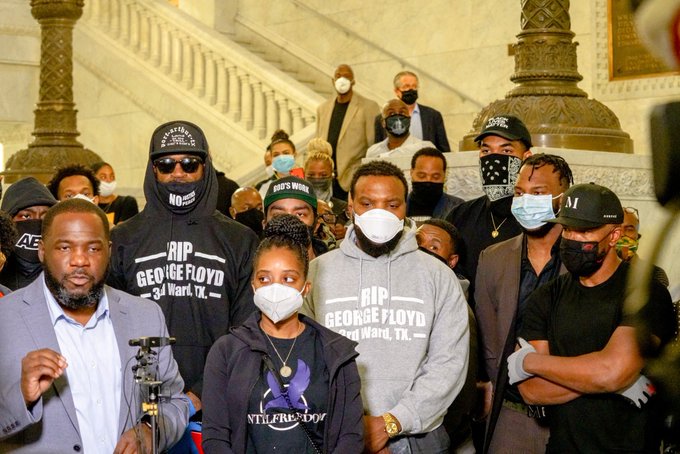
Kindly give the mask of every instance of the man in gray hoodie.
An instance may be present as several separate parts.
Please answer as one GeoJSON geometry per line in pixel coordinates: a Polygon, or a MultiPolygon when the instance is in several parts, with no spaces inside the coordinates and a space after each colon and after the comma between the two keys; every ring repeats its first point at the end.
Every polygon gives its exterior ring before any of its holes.
{"type": "Polygon", "coordinates": [[[340,248],[311,261],[309,278],[314,285],[302,310],[327,327],[359,343],[357,362],[362,381],[362,395],[364,403],[366,452],[375,453],[388,447],[391,452],[443,453],[448,451],[449,440],[442,423],[446,410],[463,386],[468,365],[469,332],[467,306],[460,284],[447,266],[419,249],[415,237],[416,224],[405,216],[407,184],[401,169],[384,161],[373,161],[359,167],[352,180],[348,206],[354,222],[340,248]]]}

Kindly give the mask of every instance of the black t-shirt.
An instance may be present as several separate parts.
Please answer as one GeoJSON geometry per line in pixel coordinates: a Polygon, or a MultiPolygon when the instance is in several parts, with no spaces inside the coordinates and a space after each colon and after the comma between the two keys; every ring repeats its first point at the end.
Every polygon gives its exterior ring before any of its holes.
{"type": "Polygon", "coordinates": [[[336,99],[330,120],[327,141],[331,144],[333,152],[332,156],[336,169],[337,167],[336,152],[337,144],[342,126],[349,104],[349,102],[345,103],[338,103],[336,99]]]}
{"type": "MultiPolygon", "coordinates": [[[[570,273],[561,276],[535,291],[528,300],[520,336],[528,340],[548,340],[552,355],[570,357],[603,350],[617,326],[631,326],[634,320],[621,314],[626,293],[626,276],[629,266],[623,263],[607,281],[594,287],[585,287],[570,273]]],[[[645,452],[655,445],[649,425],[655,405],[654,398],[640,410],[621,396],[611,393],[599,394],[586,394],[567,403],[550,407],[550,437],[547,453],[592,452],[645,452]]],[[[665,343],[673,336],[673,308],[669,293],[659,282],[652,281],[650,302],[642,311],[641,318],[651,327],[651,331],[665,343]]]]}
{"type": "Polygon", "coordinates": [[[459,231],[463,240],[463,246],[459,251],[460,258],[455,270],[467,278],[470,282],[468,303],[474,308],[473,298],[476,273],[480,252],[489,246],[514,237],[522,233],[521,227],[511,213],[511,206],[513,197],[508,197],[492,202],[485,196],[456,205],[445,219],[454,224],[459,231]],[[498,236],[494,238],[491,233],[496,229],[498,236]]]}
{"type": "MultiPolygon", "coordinates": [[[[322,449],[325,423],[327,412],[329,384],[329,375],[323,357],[322,347],[314,329],[307,327],[298,337],[293,348],[293,339],[283,339],[271,338],[279,354],[284,360],[292,347],[293,349],[287,362],[293,373],[288,377],[281,377],[292,405],[298,412],[316,444],[322,449]]],[[[247,453],[268,453],[272,452],[293,453],[315,453],[314,449],[282,394],[275,378],[265,366],[262,375],[253,388],[249,400],[247,421],[248,425],[247,453]]],[[[283,364],[267,340],[269,354],[277,371],[283,364]]]]}
{"type": "Polygon", "coordinates": [[[135,198],[131,196],[122,196],[118,195],[111,203],[99,203],[98,205],[107,215],[109,221],[115,225],[132,217],[137,214],[139,211],[137,202],[135,198]]]}

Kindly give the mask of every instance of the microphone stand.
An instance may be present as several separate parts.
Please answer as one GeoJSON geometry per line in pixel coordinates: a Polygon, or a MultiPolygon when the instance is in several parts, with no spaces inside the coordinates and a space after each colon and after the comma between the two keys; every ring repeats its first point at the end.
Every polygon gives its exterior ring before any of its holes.
{"type": "Polygon", "coordinates": [[[158,441],[160,438],[160,429],[158,425],[159,407],[162,381],[158,381],[158,353],[150,348],[155,347],[159,347],[174,344],[175,338],[144,337],[137,339],[132,339],[128,342],[130,346],[140,346],[139,350],[136,356],[137,363],[131,367],[134,374],[135,382],[139,384],[142,389],[142,399],[141,408],[143,413],[149,418],[147,422],[150,424],[152,436],[152,447],[151,454],[158,454],[158,441]]]}

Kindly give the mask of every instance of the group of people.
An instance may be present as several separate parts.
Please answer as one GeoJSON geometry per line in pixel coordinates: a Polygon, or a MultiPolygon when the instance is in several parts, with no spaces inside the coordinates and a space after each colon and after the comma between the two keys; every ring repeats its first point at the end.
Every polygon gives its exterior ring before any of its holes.
{"type": "Polygon", "coordinates": [[[115,195],[115,177],[111,165],[61,168],[46,187],[31,177],[12,184],[3,197],[0,236],[2,297],[0,305],[0,452],[42,453],[147,452],[154,444],[171,453],[197,452],[191,434],[200,428],[204,453],[304,452],[369,453],[523,452],[658,452],[660,439],[656,397],[644,363],[674,337],[677,327],[664,272],[657,267],[648,302],[637,315],[624,312],[627,273],[639,242],[639,215],[607,188],[593,184],[575,184],[568,163],[558,155],[532,154],[531,135],[520,119],[509,115],[491,117],[477,137],[483,196],[467,202],[445,193],[448,144],[439,112],[417,104],[418,78],[411,72],[398,73],[394,81],[397,98],[387,103],[377,119],[377,106],[351,90],[355,80],[350,66],[340,65],[332,79],[338,96],[318,108],[318,137],[308,143],[305,163],[296,164],[296,145],[280,130],[267,148],[272,170],[260,185],[232,190],[226,216],[217,210],[220,185],[205,136],[198,126],[182,120],[163,124],[152,133],[144,182],[145,207],[140,211],[128,197],[115,195]],[[153,376],[161,390],[156,412],[142,405],[149,397],[140,374],[140,339],[154,339],[153,376]],[[380,158],[399,154],[411,157],[410,182],[398,167],[380,158]]]}

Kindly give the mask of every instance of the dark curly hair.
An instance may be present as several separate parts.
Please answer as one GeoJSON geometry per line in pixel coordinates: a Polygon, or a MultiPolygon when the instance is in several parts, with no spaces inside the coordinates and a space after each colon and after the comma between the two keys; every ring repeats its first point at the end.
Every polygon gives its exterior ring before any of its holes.
{"type": "Polygon", "coordinates": [[[297,216],[289,214],[282,214],[276,216],[269,221],[265,227],[263,234],[263,240],[257,248],[253,262],[255,270],[261,254],[274,248],[285,248],[291,250],[297,257],[304,270],[304,276],[306,277],[309,267],[308,249],[311,245],[311,236],[308,226],[301,221],[297,216]]]}
{"type": "Polygon", "coordinates": [[[412,157],[411,162],[411,169],[415,168],[418,158],[422,156],[431,157],[435,157],[441,159],[443,164],[443,169],[446,170],[447,168],[447,163],[446,158],[443,153],[439,150],[435,148],[429,147],[425,147],[416,152],[412,157]]]}
{"type": "Polygon", "coordinates": [[[93,188],[93,196],[99,196],[99,182],[92,170],[80,164],[74,164],[57,169],[56,173],[47,185],[48,189],[58,201],[58,191],[60,182],[65,178],[78,175],[86,177],[90,182],[93,188]]]}
{"type": "Polygon", "coordinates": [[[17,240],[18,234],[15,224],[7,213],[3,211],[0,211],[0,250],[8,259],[11,254],[17,240]]]}
{"type": "Polygon", "coordinates": [[[462,237],[458,229],[451,223],[445,220],[435,218],[431,218],[427,220],[422,222],[422,225],[431,225],[439,228],[445,231],[449,235],[452,246],[453,252],[459,255],[462,250],[462,237]]]}
{"type": "Polygon", "coordinates": [[[283,142],[289,144],[292,148],[293,152],[297,151],[296,150],[295,144],[289,139],[289,135],[284,130],[280,129],[274,132],[271,138],[270,144],[267,147],[267,151],[270,151],[272,146],[277,143],[283,142]]]}
{"type": "Polygon", "coordinates": [[[523,161],[522,166],[532,166],[532,174],[533,176],[533,171],[546,165],[550,165],[553,166],[553,173],[558,173],[561,185],[565,189],[569,188],[572,183],[573,185],[573,177],[571,169],[565,159],[560,156],[550,154],[538,153],[530,156],[523,161]]]}
{"type": "Polygon", "coordinates": [[[393,164],[383,160],[375,160],[364,164],[359,167],[354,174],[351,182],[350,191],[351,197],[354,197],[356,184],[359,178],[367,176],[389,176],[394,177],[400,180],[404,187],[404,199],[406,200],[408,189],[408,185],[402,170],[393,164]]]}

